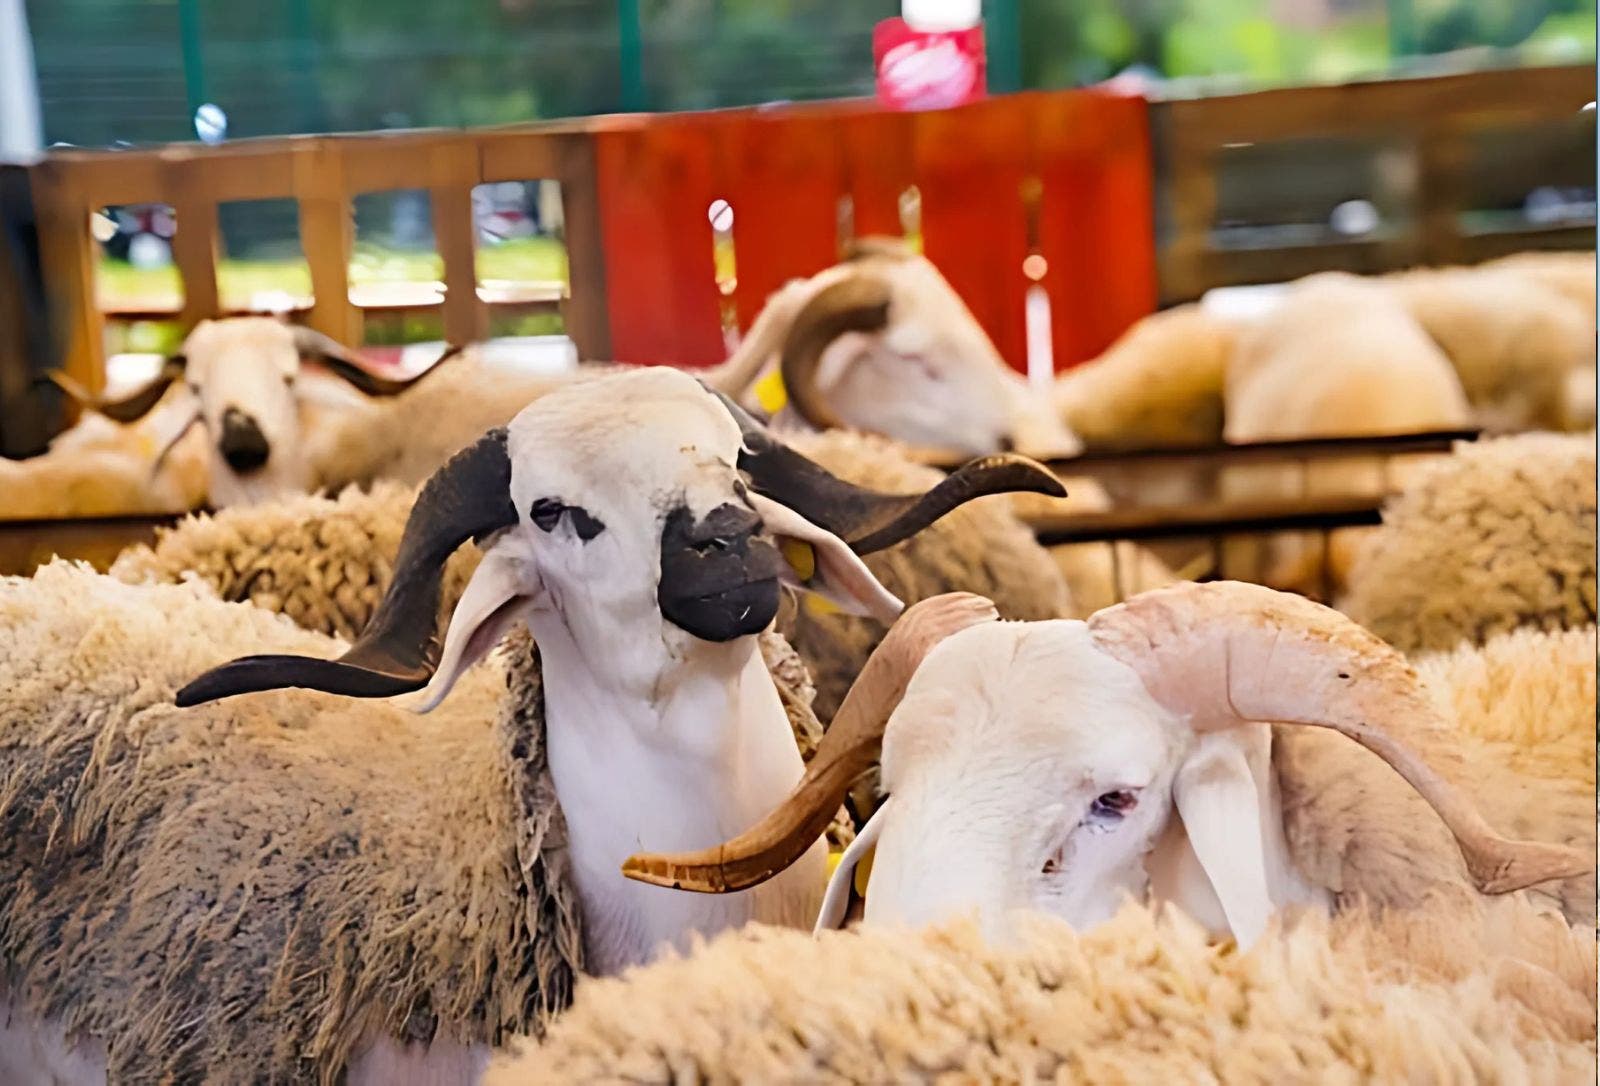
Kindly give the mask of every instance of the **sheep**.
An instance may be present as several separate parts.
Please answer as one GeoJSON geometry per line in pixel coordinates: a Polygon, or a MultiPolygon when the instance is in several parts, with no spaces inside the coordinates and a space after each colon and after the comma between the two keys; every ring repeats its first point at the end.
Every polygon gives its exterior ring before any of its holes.
{"type": "Polygon", "coordinates": [[[1384,284],[1449,358],[1460,379],[1478,425],[1492,433],[1569,429],[1588,424],[1584,401],[1570,402],[1575,373],[1592,387],[1596,349],[1592,277],[1586,310],[1515,265],[1467,268],[1421,269],[1384,278],[1384,284]]]}
{"type": "MultiPolygon", "coordinates": [[[[861,853],[874,849],[865,905],[865,922],[927,925],[975,908],[987,931],[1004,936],[1015,908],[1042,908],[1082,928],[1104,923],[1129,893],[1173,902],[1209,929],[1251,947],[1282,909],[1327,910],[1352,898],[1410,907],[1434,890],[1503,893],[1560,880],[1546,895],[1593,923],[1593,771],[1587,751],[1566,755],[1572,790],[1563,803],[1547,779],[1534,788],[1505,765],[1500,752],[1450,728],[1445,707],[1400,654],[1332,609],[1257,585],[1222,582],[1156,589],[1080,622],[981,623],[955,633],[928,653],[892,713],[870,717],[887,726],[830,730],[799,787],[771,814],[733,841],[696,853],[633,856],[623,871],[644,882],[718,893],[755,885],[803,846],[803,832],[853,778],[878,759],[887,796],[835,869],[817,926],[838,924],[861,853]],[[1467,794],[1488,798],[1499,822],[1535,832],[1539,843],[1502,838],[1480,816],[1467,794]]],[[[1566,654],[1542,671],[1547,683],[1594,682],[1592,642],[1555,642],[1566,654]]],[[[1561,733],[1587,736],[1593,716],[1587,703],[1561,733]]]]}
{"type": "MultiPolygon", "coordinates": [[[[414,497],[412,489],[383,483],[369,492],[347,491],[334,500],[310,496],[192,519],[161,533],[155,546],[128,549],[111,567],[111,574],[123,580],[168,582],[196,576],[226,599],[244,600],[287,613],[304,627],[347,638],[363,629],[389,580],[389,565],[414,497]]],[[[1036,619],[1071,616],[1082,610],[1057,565],[1005,505],[999,496],[954,511],[912,537],[864,561],[894,596],[908,602],[961,589],[986,595],[1007,618],[1036,619]]],[[[817,687],[816,712],[830,719],[884,631],[875,624],[812,602],[802,608],[786,598],[776,627],[798,650],[817,687]]],[[[845,481],[885,492],[918,493],[936,485],[942,477],[937,470],[913,462],[891,441],[844,430],[789,435],[791,446],[845,481]]],[[[465,546],[448,565],[443,603],[446,614],[477,563],[477,549],[465,546]]]]}
{"type": "Polygon", "coordinates": [[[925,931],[871,926],[817,935],[757,927],[721,935],[686,959],[666,959],[623,977],[589,982],[540,1043],[518,1041],[490,1066],[484,1086],[574,1082],[1228,1082],[1578,1082],[1594,1074],[1594,937],[1517,900],[1437,900],[1414,912],[1349,911],[1331,919],[1307,915],[1243,955],[1213,944],[1185,917],[1129,906],[1103,928],[1078,934],[1057,919],[1035,914],[1020,922],[1015,939],[996,945],[970,920],[925,931]]]}
{"type": "Polygon", "coordinates": [[[1525,625],[1551,629],[1593,624],[1596,616],[1596,546],[1595,437],[1591,435],[1531,434],[1461,445],[1385,506],[1382,527],[1376,529],[1358,554],[1340,608],[1390,643],[1407,652],[1453,648],[1458,642],[1481,643],[1490,634],[1525,625]]]}
{"type": "MultiPolygon", "coordinates": [[[[1239,443],[1302,437],[1370,435],[1467,428],[1472,420],[1463,387],[1447,358],[1388,293],[1375,284],[1341,273],[1326,273],[1302,279],[1271,312],[1243,329],[1227,369],[1225,441],[1239,443]]],[[[1296,467],[1256,466],[1228,468],[1219,481],[1224,499],[1383,492],[1389,475],[1413,470],[1411,464],[1376,458],[1344,458],[1296,467]]],[[[1288,537],[1262,548],[1259,541],[1232,539],[1224,546],[1224,575],[1248,574],[1273,586],[1313,592],[1319,585],[1325,559],[1318,544],[1288,537]]],[[[1342,585],[1363,533],[1356,528],[1333,533],[1327,543],[1326,572],[1334,587],[1342,585]]]]}
{"type": "Polygon", "coordinates": [[[1596,300],[1596,253],[1591,250],[1580,252],[1558,252],[1526,251],[1489,261],[1478,266],[1486,270],[1508,271],[1527,276],[1566,298],[1593,319],[1596,300]]]}
{"type": "Polygon", "coordinates": [[[125,423],[139,418],[173,386],[180,386],[180,425],[198,425],[207,435],[208,497],[214,507],[224,507],[385,477],[417,484],[484,430],[506,423],[530,401],[571,379],[565,375],[526,374],[490,365],[473,347],[451,352],[417,376],[402,380],[377,375],[366,360],[322,334],[266,316],[200,321],[153,380],[122,400],[97,398],[57,376],[65,389],[94,411],[125,423]]]}
{"type": "MultiPolygon", "coordinates": [[[[348,1064],[349,1082],[468,1081],[484,1047],[509,1029],[531,1029],[562,1002],[574,962],[601,975],[647,959],[659,946],[750,920],[798,924],[815,912],[825,872],[822,844],[763,893],[694,901],[625,882],[617,865],[638,842],[700,844],[753,817],[803,772],[783,704],[755,643],[777,612],[780,580],[889,619],[900,607],[855,556],[899,541],[965,501],[999,491],[1060,486],[1036,464],[1011,456],[975,462],[921,496],[888,496],[848,485],[773,439],[730,404],[679,372],[650,368],[561,388],[452,458],[424,488],[411,513],[384,601],[349,651],[261,608],[217,600],[197,585],[128,585],[61,562],[0,584],[0,640],[9,671],[0,718],[0,949],[12,999],[38,1034],[4,1037],[12,1061],[63,1034],[110,1079],[335,1079],[348,1064]],[[484,549],[440,644],[434,633],[443,564],[470,537],[484,549]],[[472,666],[519,620],[533,632],[508,667],[498,729],[482,709],[497,673],[472,666]],[[460,685],[441,722],[420,722],[394,703],[355,708],[324,693],[288,691],[217,706],[215,700],[291,686],[366,698],[416,693],[411,709],[431,710],[460,685]],[[247,648],[278,653],[210,666],[247,648]]],[[[903,679],[933,639],[926,622],[885,641],[863,672],[876,689],[903,679]]]]}
{"type": "Polygon", "coordinates": [[[854,241],[844,261],[809,278],[790,282],[769,298],[744,341],[711,381],[721,392],[762,402],[779,428],[856,428],[919,446],[977,455],[1014,449],[1039,457],[1073,456],[1082,445],[1045,399],[1032,392],[1023,378],[1008,367],[969,309],[933,264],[898,239],[875,237],[854,241]]]}
{"type": "Polygon", "coordinates": [[[23,460],[0,459],[0,514],[9,519],[46,519],[183,512],[203,502],[206,488],[205,451],[197,434],[184,433],[186,412],[176,393],[162,398],[148,415],[125,425],[91,412],[78,425],[55,438],[43,454],[23,460]]]}

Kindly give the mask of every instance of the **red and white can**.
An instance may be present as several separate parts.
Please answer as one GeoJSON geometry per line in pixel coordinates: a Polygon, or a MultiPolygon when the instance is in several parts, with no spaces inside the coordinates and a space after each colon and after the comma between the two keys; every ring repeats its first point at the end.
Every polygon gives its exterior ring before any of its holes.
{"type": "Polygon", "coordinates": [[[958,29],[916,30],[899,16],[881,21],[874,29],[873,41],[878,99],[889,108],[907,110],[948,108],[983,98],[986,92],[986,70],[984,36],[981,23],[958,29]]]}

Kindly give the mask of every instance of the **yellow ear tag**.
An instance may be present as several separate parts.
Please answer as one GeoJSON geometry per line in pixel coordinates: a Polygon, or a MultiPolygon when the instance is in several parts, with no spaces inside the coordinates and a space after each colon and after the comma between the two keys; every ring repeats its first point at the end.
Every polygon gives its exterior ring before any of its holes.
{"type": "Polygon", "coordinates": [[[815,552],[809,543],[789,537],[781,538],[780,546],[783,557],[803,583],[809,583],[816,573],[816,563],[815,552]]]}
{"type": "Polygon", "coordinates": [[[786,391],[780,369],[775,369],[758,381],[754,387],[757,400],[762,409],[769,415],[775,415],[783,409],[787,401],[786,391]]]}
{"type": "Polygon", "coordinates": [[[827,859],[827,869],[829,880],[833,877],[843,856],[843,850],[835,851],[830,849],[827,859]]]}
{"type": "Polygon", "coordinates": [[[856,893],[864,899],[866,895],[875,853],[875,844],[868,848],[857,865],[854,875],[854,886],[856,893]]]}

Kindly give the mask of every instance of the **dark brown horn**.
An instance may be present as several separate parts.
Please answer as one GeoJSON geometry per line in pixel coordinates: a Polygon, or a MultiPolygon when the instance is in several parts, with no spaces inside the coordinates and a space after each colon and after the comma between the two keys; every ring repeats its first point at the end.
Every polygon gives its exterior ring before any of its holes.
{"type": "Polygon", "coordinates": [[[1066,491],[1059,479],[1037,462],[1015,454],[989,456],[968,462],[926,493],[909,495],[885,494],[848,483],[776,439],[731,399],[717,394],[741,427],[744,440],[737,465],[755,491],[794,510],[806,519],[842,538],[857,554],[868,554],[891,547],[922,530],[954,509],[974,499],[999,493],[1029,492],[1064,498],[1066,491]]]}
{"type": "Polygon", "coordinates": [[[282,654],[245,657],[206,672],[177,692],[176,705],[188,706],[242,693],[299,686],[357,697],[384,697],[419,689],[432,677],[442,648],[437,628],[443,571],[446,561],[468,538],[481,540],[519,520],[509,492],[511,470],[505,428],[499,428],[457,454],[431,477],[417,498],[403,534],[390,585],[372,619],[350,650],[336,661],[282,654]]]}
{"type": "Polygon", "coordinates": [[[890,296],[889,285],[878,277],[862,272],[855,272],[819,290],[796,314],[781,349],[780,370],[789,401],[806,422],[819,429],[837,428],[844,425],[816,388],[816,372],[826,348],[842,335],[850,331],[877,332],[887,327],[890,296]]]}
{"type": "Polygon", "coordinates": [[[120,400],[109,400],[90,392],[75,380],[60,371],[49,373],[47,378],[81,406],[95,411],[121,423],[132,423],[149,413],[162,398],[172,383],[180,379],[184,372],[184,355],[175,355],[167,358],[157,376],[134,392],[120,400]]]}
{"type": "Polygon", "coordinates": [[[436,370],[446,361],[459,355],[464,348],[457,346],[449,347],[433,364],[415,376],[403,379],[385,377],[374,372],[369,368],[370,362],[325,334],[304,326],[293,327],[295,347],[302,356],[316,359],[332,372],[368,395],[377,396],[395,395],[411,387],[436,370]]]}

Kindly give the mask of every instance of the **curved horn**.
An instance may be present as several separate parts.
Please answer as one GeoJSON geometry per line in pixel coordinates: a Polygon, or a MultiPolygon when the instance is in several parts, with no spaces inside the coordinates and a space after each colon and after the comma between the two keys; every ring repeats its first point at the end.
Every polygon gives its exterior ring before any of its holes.
{"type": "Polygon", "coordinates": [[[360,697],[384,697],[419,689],[427,683],[437,666],[441,647],[437,629],[443,568],[448,558],[469,538],[479,540],[519,520],[509,492],[511,470],[505,428],[494,430],[452,458],[432,476],[420,492],[405,527],[388,590],[368,624],[351,649],[336,661],[282,654],[245,657],[206,672],[177,692],[176,705],[188,706],[236,694],[295,686],[360,697]]]}
{"type": "Polygon", "coordinates": [[[903,495],[886,494],[850,484],[779,441],[727,396],[717,394],[741,427],[744,442],[737,463],[755,491],[789,507],[813,523],[840,537],[858,554],[876,553],[908,538],[960,506],[978,498],[1000,493],[1029,492],[1064,498],[1066,491],[1059,479],[1040,464],[1016,454],[993,455],[970,461],[923,494],[903,495]]]}
{"type": "Polygon", "coordinates": [[[846,332],[878,332],[887,327],[891,288],[881,278],[862,272],[854,272],[819,291],[801,307],[790,326],[781,351],[780,371],[789,400],[801,418],[817,429],[837,428],[844,425],[816,388],[816,371],[828,346],[846,332]]]}
{"type": "Polygon", "coordinates": [[[792,865],[822,835],[853,782],[877,761],[887,723],[918,666],[936,644],[962,629],[999,618],[991,601],[971,594],[954,593],[923,600],[907,610],[870,657],[845,698],[798,785],[782,803],[757,824],[727,843],[694,852],[674,854],[639,854],[628,858],[621,869],[626,877],[655,885],[704,893],[736,892],[759,885],[792,865]]]}
{"type": "Polygon", "coordinates": [[[167,357],[156,377],[121,400],[109,400],[92,393],[63,372],[55,371],[46,375],[48,379],[82,407],[102,414],[120,423],[133,423],[148,414],[162,398],[171,384],[183,377],[185,360],[181,354],[167,357]]]}
{"type": "Polygon", "coordinates": [[[304,326],[294,326],[292,333],[297,351],[303,356],[317,359],[332,372],[368,395],[377,396],[394,395],[404,391],[434,372],[446,361],[462,353],[463,348],[454,346],[447,348],[440,358],[420,373],[406,379],[398,379],[381,376],[368,368],[370,363],[355,352],[322,333],[304,326]]]}
{"type": "Polygon", "coordinates": [[[1297,596],[1237,581],[1160,588],[1096,613],[1087,621],[1099,647],[1137,670],[1154,699],[1187,718],[1199,732],[1230,728],[1245,722],[1273,722],[1333,728],[1381,757],[1427,801],[1454,835],[1475,885],[1484,893],[1502,893],[1595,870],[1592,858],[1564,846],[1509,840],[1492,830],[1467,798],[1389,731],[1393,723],[1407,719],[1439,721],[1440,714],[1403,655],[1340,613],[1297,596]]]}

